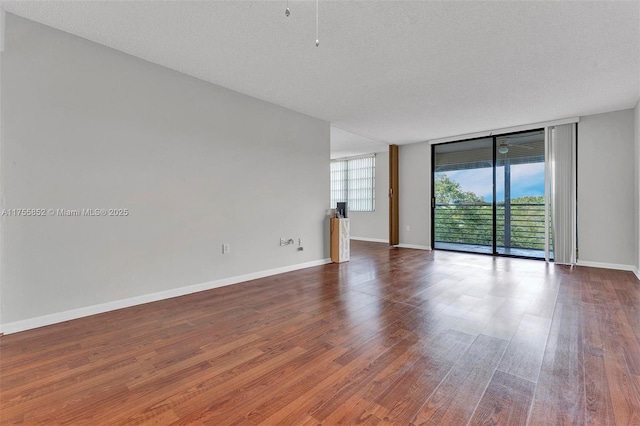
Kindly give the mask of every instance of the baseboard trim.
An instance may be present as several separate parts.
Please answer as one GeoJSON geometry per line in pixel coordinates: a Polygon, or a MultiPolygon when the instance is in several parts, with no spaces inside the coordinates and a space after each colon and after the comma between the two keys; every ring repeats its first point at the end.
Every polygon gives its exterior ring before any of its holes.
{"type": "Polygon", "coordinates": [[[412,244],[407,244],[401,243],[397,245],[395,245],[395,247],[412,249],[425,250],[429,251],[433,249],[429,246],[416,245],[412,244]]]}
{"type": "Polygon", "coordinates": [[[640,279],[640,269],[636,268],[635,267],[633,271],[634,273],[638,279],[639,281],[640,279]]]}
{"type": "Polygon", "coordinates": [[[331,258],[314,261],[267,270],[252,273],[179,288],[152,293],[95,305],[89,306],[8,323],[2,325],[0,332],[4,334],[10,334],[89,316],[148,303],[208,290],[284,273],[331,263],[331,258]]]}
{"type": "Polygon", "coordinates": [[[617,270],[630,271],[635,273],[636,269],[635,266],[631,265],[618,264],[606,263],[599,262],[585,261],[577,260],[577,266],[582,266],[600,268],[617,270]]]}
{"type": "Polygon", "coordinates": [[[365,237],[353,237],[353,236],[349,238],[352,240],[370,242],[375,242],[384,243],[388,244],[388,239],[371,238],[365,237]]]}

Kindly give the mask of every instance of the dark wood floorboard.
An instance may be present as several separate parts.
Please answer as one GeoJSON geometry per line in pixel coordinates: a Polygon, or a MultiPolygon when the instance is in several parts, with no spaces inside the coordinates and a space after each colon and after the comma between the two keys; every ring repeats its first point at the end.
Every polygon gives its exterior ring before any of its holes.
{"type": "Polygon", "coordinates": [[[532,400],[535,387],[535,383],[497,370],[493,376],[469,424],[474,425],[495,425],[499,424],[510,425],[521,425],[526,423],[529,408],[532,400]]]}
{"type": "Polygon", "coordinates": [[[580,319],[580,306],[558,304],[555,311],[539,376],[531,415],[533,424],[585,424],[585,398],[583,352],[583,329],[580,319]]]}
{"type": "Polygon", "coordinates": [[[484,391],[487,387],[496,367],[506,348],[507,342],[490,336],[480,335],[455,365],[429,398],[412,421],[412,424],[420,425],[435,424],[466,424],[470,419],[477,404],[480,400],[484,391]]]}
{"type": "Polygon", "coordinates": [[[512,338],[506,351],[497,369],[510,374],[533,382],[537,381],[543,357],[545,345],[551,321],[545,318],[537,317],[529,315],[524,315],[516,332],[512,338]]]}
{"type": "Polygon", "coordinates": [[[594,268],[557,266],[538,261],[459,253],[391,248],[384,244],[353,241],[351,262],[320,266],[0,337],[0,424],[175,425],[297,425],[470,424],[503,425],[596,424],[640,424],[640,283],[632,273],[594,268]]]}

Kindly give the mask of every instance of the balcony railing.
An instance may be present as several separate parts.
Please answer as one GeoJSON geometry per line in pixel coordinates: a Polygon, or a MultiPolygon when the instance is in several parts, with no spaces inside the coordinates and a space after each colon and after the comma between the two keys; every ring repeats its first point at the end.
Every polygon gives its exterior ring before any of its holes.
{"type": "MultiPolygon", "coordinates": [[[[435,211],[435,242],[442,242],[492,246],[493,234],[493,210],[492,205],[470,204],[437,204],[435,211]]],[[[544,250],[544,204],[511,204],[505,207],[504,203],[496,205],[496,246],[501,247],[544,250]]]]}

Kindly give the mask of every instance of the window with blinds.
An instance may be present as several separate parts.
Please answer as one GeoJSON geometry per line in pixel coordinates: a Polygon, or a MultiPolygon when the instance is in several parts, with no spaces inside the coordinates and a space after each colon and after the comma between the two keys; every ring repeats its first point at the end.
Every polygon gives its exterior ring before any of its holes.
{"type": "Polygon", "coordinates": [[[369,155],[365,156],[331,161],[331,208],[335,208],[337,202],[347,202],[347,207],[349,211],[365,212],[371,212],[375,211],[375,155],[369,155]]]}

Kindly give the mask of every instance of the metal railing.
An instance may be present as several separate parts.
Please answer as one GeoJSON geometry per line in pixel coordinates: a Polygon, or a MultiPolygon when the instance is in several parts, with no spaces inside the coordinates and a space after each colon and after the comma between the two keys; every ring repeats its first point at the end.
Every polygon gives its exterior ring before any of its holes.
{"type": "MultiPolygon", "coordinates": [[[[435,211],[435,242],[442,242],[491,246],[493,238],[493,208],[491,204],[437,204],[435,211]]],[[[508,214],[505,218],[505,204],[501,203],[496,206],[496,246],[527,249],[544,249],[544,204],[510,204],[510,209],[506,209],[508,214]]]]}

